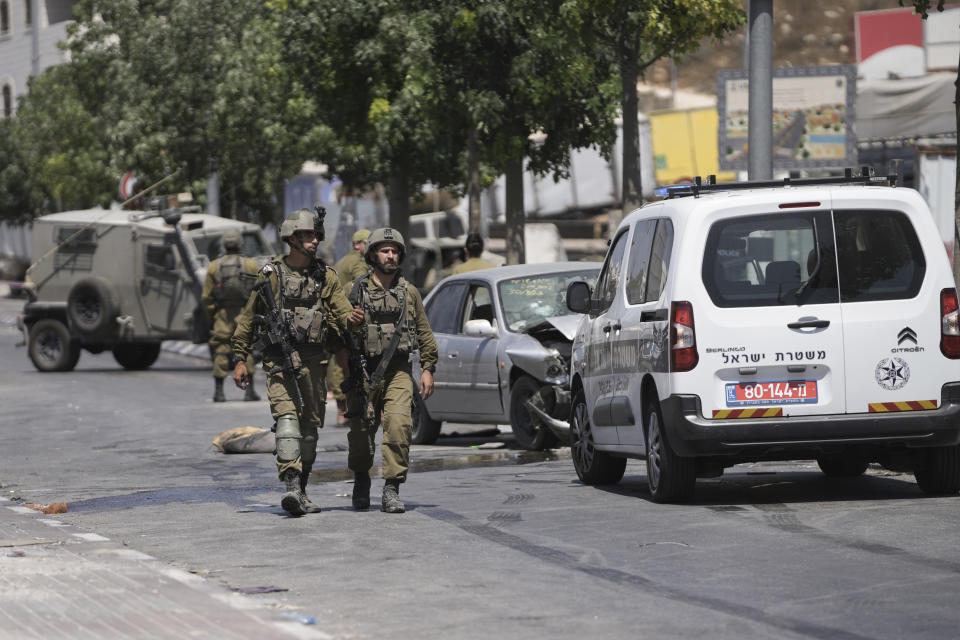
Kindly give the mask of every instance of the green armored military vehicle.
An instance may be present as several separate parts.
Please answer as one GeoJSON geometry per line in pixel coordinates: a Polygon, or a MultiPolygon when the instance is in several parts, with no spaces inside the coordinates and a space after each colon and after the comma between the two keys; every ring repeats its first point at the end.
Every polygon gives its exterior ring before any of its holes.
{"type": "Polygon", "coordinates": [[[111,350],[117,362],[127,370],[147,369],[158,359],[162,340],[188,340],[199,344],[207,341],[209,329],[200,301],[203,280],[208,263],[223,253],[221,238],[225,230],[239,228],[243,235],[243,254],[253,257],[269,255],[271,248],[259,226],[192,211],[175,209],[148,211],[90,209],[52,214],[33,220],[33,264],[28,271],[24,286],[28,296],[20,321],[31,360],[39,371],[68,371],[74,369],[83,348],[93,353],[111,350]]]}

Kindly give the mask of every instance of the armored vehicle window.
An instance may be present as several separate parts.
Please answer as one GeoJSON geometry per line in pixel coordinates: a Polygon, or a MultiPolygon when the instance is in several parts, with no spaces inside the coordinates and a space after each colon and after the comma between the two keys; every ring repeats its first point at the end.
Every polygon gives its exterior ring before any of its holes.
{"type": "Polygon", "coordinates": [[[898,211],[836,211],[835,215],[839,265],[841,302],[857,302],[875,300],[908,299],[917,295],[925,274],[925,259],[914,229],[906,215],[898,211]]]}
{"type": "Polygon", "coordinates": [[[445,216],[437,221],[438,227],[437,237],[444,238],[456,238],[466,233],[462,221],[459,216],[451,212],[446,212],[445,216]]]}
{"type": "Polygon", "coordinates": [[[455,282],[442,287],[431,299],[425,310],[427,314],[429,323],[433,332],[454,334],[458,332],[459,320],[463,296],[467,283],[455,282]]]}
{"type": "Polygon", "coordinates": [[[837,274],[831,219],[828,211],[802,214],[774,214],[725,219],[711,226],[706,245],[702,271],[703,282],[713,302],[720,307],[748,307],[829,303],[838,301],[837,274]]]}
{"type": "Polygon", "coordinates": [[[82,270],[92,270],[93,258],[96,248],[96,240],[93,228],[73,227],[63,227],[56,230],[57,251],[55,255],[54,263],[55,269],[82,270]]]}
{"type": "Polygon", "coordinates": [[[410,237],[414,237],[419,238],[426,237],[426,227],[424,221],[418,221],[414,222],[411,222],[409,226],[409,233],[410,237]]]}
{"type": "Polygon", "coordinates": [[[148,272],[153,271],[172,271],[176,269],[176,264],[172,248],[167,245],[148,245],[146,248],[145,262],[148,272]]]}
{"type": "Polygon", "coordinates": [[[612,303],[616,294],[617,284],[621,278],[622,264],[626,246],[627,233],[623,231],[614,241],[598,279],[594,297],[597,302],[597,310],[602,311],[607,309],[612,303]]]}

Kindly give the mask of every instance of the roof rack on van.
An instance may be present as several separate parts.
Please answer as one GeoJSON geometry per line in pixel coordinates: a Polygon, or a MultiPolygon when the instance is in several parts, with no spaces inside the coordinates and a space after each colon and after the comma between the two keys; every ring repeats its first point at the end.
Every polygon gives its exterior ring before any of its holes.
{"type": "Polygon", "coordinates": [[[871,167],[864,166],[861,170],[860,175],[856,175],[851,168],[845,168],[843,176],[834,176],[807,178],[793,178],[787,177],[780,180],[733,182],[717,183],[715,174],[707,176],[707,182],[703,183],[702,178],[697,176],[693,185],[677,185],[666,187],[663,191],[668,199],[680,197],[697,197],[703,192],[723,191],[758,188],[842,184],[856,184],[874,186],[897,186],[897,175],[875,176],[871,167]]]}

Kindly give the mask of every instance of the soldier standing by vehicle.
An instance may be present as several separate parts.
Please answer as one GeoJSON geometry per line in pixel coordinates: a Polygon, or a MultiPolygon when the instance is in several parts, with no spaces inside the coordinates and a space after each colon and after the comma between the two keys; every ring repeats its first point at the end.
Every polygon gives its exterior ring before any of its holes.
{"type": "MultiPolygon", "coordinates": [[[[267,376],[267,393],[275,423],[277,468],[279,476],[287,487],[280,504],[291,515],[320,512],[320,508],[307,497],[305,489],[316,455],[317,430],[323,427],[326,397],[323,362],[333,353],[343,349],[340,337],[348,328],[352,310],[334,271],[316,257],[317,248],[324,235],[321,216],[305,208],[291,213],[281,226],[280,237],[291,246],[288,255],[271,259],[260,271],[255,290],[238,318],[233,340],[235,359],[233,377],[238,387],[244,388],[250,379],[245,360],[251,350],[255,332],[263,345],[263,363],[267,376]]],[[[358,325],[362,316],[357,310],[353,315],[353,323],[358,325]]]]}
{"type": "Polygon", "coordinates": [[[427,319],[419,292],[403,278],[399,270],[406,252],[402,234],[391,228],[382,228],[371,232],[364,260],[373,268],[369,273],[357,279],[351,289],[350,300],[364,315],[359,334],[358,347],[365,359],[369,376],[369,395],[364,399],[362,383],[355,386],[348,401],[351,407],[348,466],[356,474],[352,500],[354,508],[360,510],[370,508],[370,469],[373,465],[376,430],[381,422],[383,426],[382,453],[382,473],[384,481],[381,510],[390,513],[404,513],[405,507],[399,496],[399,485],[406,480],[409,466],[409,449],[412,427],[413,382],[410,357],[416,349],[420,351],[420,391],[424,399],[432,395],[438,348],[427,319]]]}
{"type": "MultiPolygon", "coordinates": [[[[350,287],[355,279],[367,273],[368,269],[364,259],[366,243],[371,231],[364,229],[359,229],[352,236],[352,250],[335,263],[334,267],[345,290],[350,287]]],[[[332,391],[338,409],[337,426],[349,426],[349,420],[345,417],[346,409],[346,396],[341,387],[344,379],[343,369],[333,358],[328,365],[326,381],[328,389],[332,391]]]]}
{"type": "MultiPolygon", "coordinates": [[[[221,241],[227,254],[209,263],[201,296],[203,307],[211,323],[211,334],[209,345],[213,362],[213,375],[215,382],[214,402],[225,402],[223,386],[225,378],[233,372],[231,339],[236,326],[236,320],[250,296],[259,268],[256,261],[241,254],[243,239],[241,230],[231,229],[224,232],[221,241]]],[[[254,388],[252,372],[254,365],[253,353],[247,356],[246,366],[250,375],[243,400],[256,401],[261,400],[254,388]]]]}
{"type": "Polygon", "coordinates": [[[464,249],[468,259],[463,262],[454,266],[451,273],[454,275],[467,272],[494,267],[495,265],[481,257],[484,249],[484,243],[482,237],[476,233],[470,233],[467,237],[464,249]]]}

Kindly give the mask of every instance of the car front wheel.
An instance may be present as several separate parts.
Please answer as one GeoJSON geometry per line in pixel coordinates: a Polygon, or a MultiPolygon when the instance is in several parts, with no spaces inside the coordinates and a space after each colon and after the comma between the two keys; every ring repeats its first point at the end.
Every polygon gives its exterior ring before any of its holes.
{"type": "Polygon", "coordinates": [[[652,500],[657,503],[680,503],[688,501],[693,495],[696,482],[696,465],[694,459],[677,456],[669,444],[659,405],[655,399],[648,404],[646,415],[647,419],[646,434],[646,460],[648,483],[652,500]]]}
{"type": "Polygon", "coordinates": [[[511,389],[510,406],[510,417],[511,427],[517,443],[520,447],[529,450],[541,450],[555,446],[558,440],[551,430],[534,419],[525,405],[528,400],[534,399],[540,390],[541,384],[531,377],[523,374],[514,383],[511,389]]]}
{"type": "Polygon", "coordinates": [[[626,458],[612,456],[596,449],[587,407],[583,390],[579,390],[574,398],[571,409],[571,454],[576,472],[582,482],[589,485],[599,485],[614,484],[620,481],[624,474],[626,463],[626,458]]]}
{"type": "Polygon", "coordinates": [[[442,425],[441,421],[433,420],[430,416],[425,404],[418,391],[414,397],[412,416],[412,423],[411,444],[434,444],[439,436],[442,425]]]}

